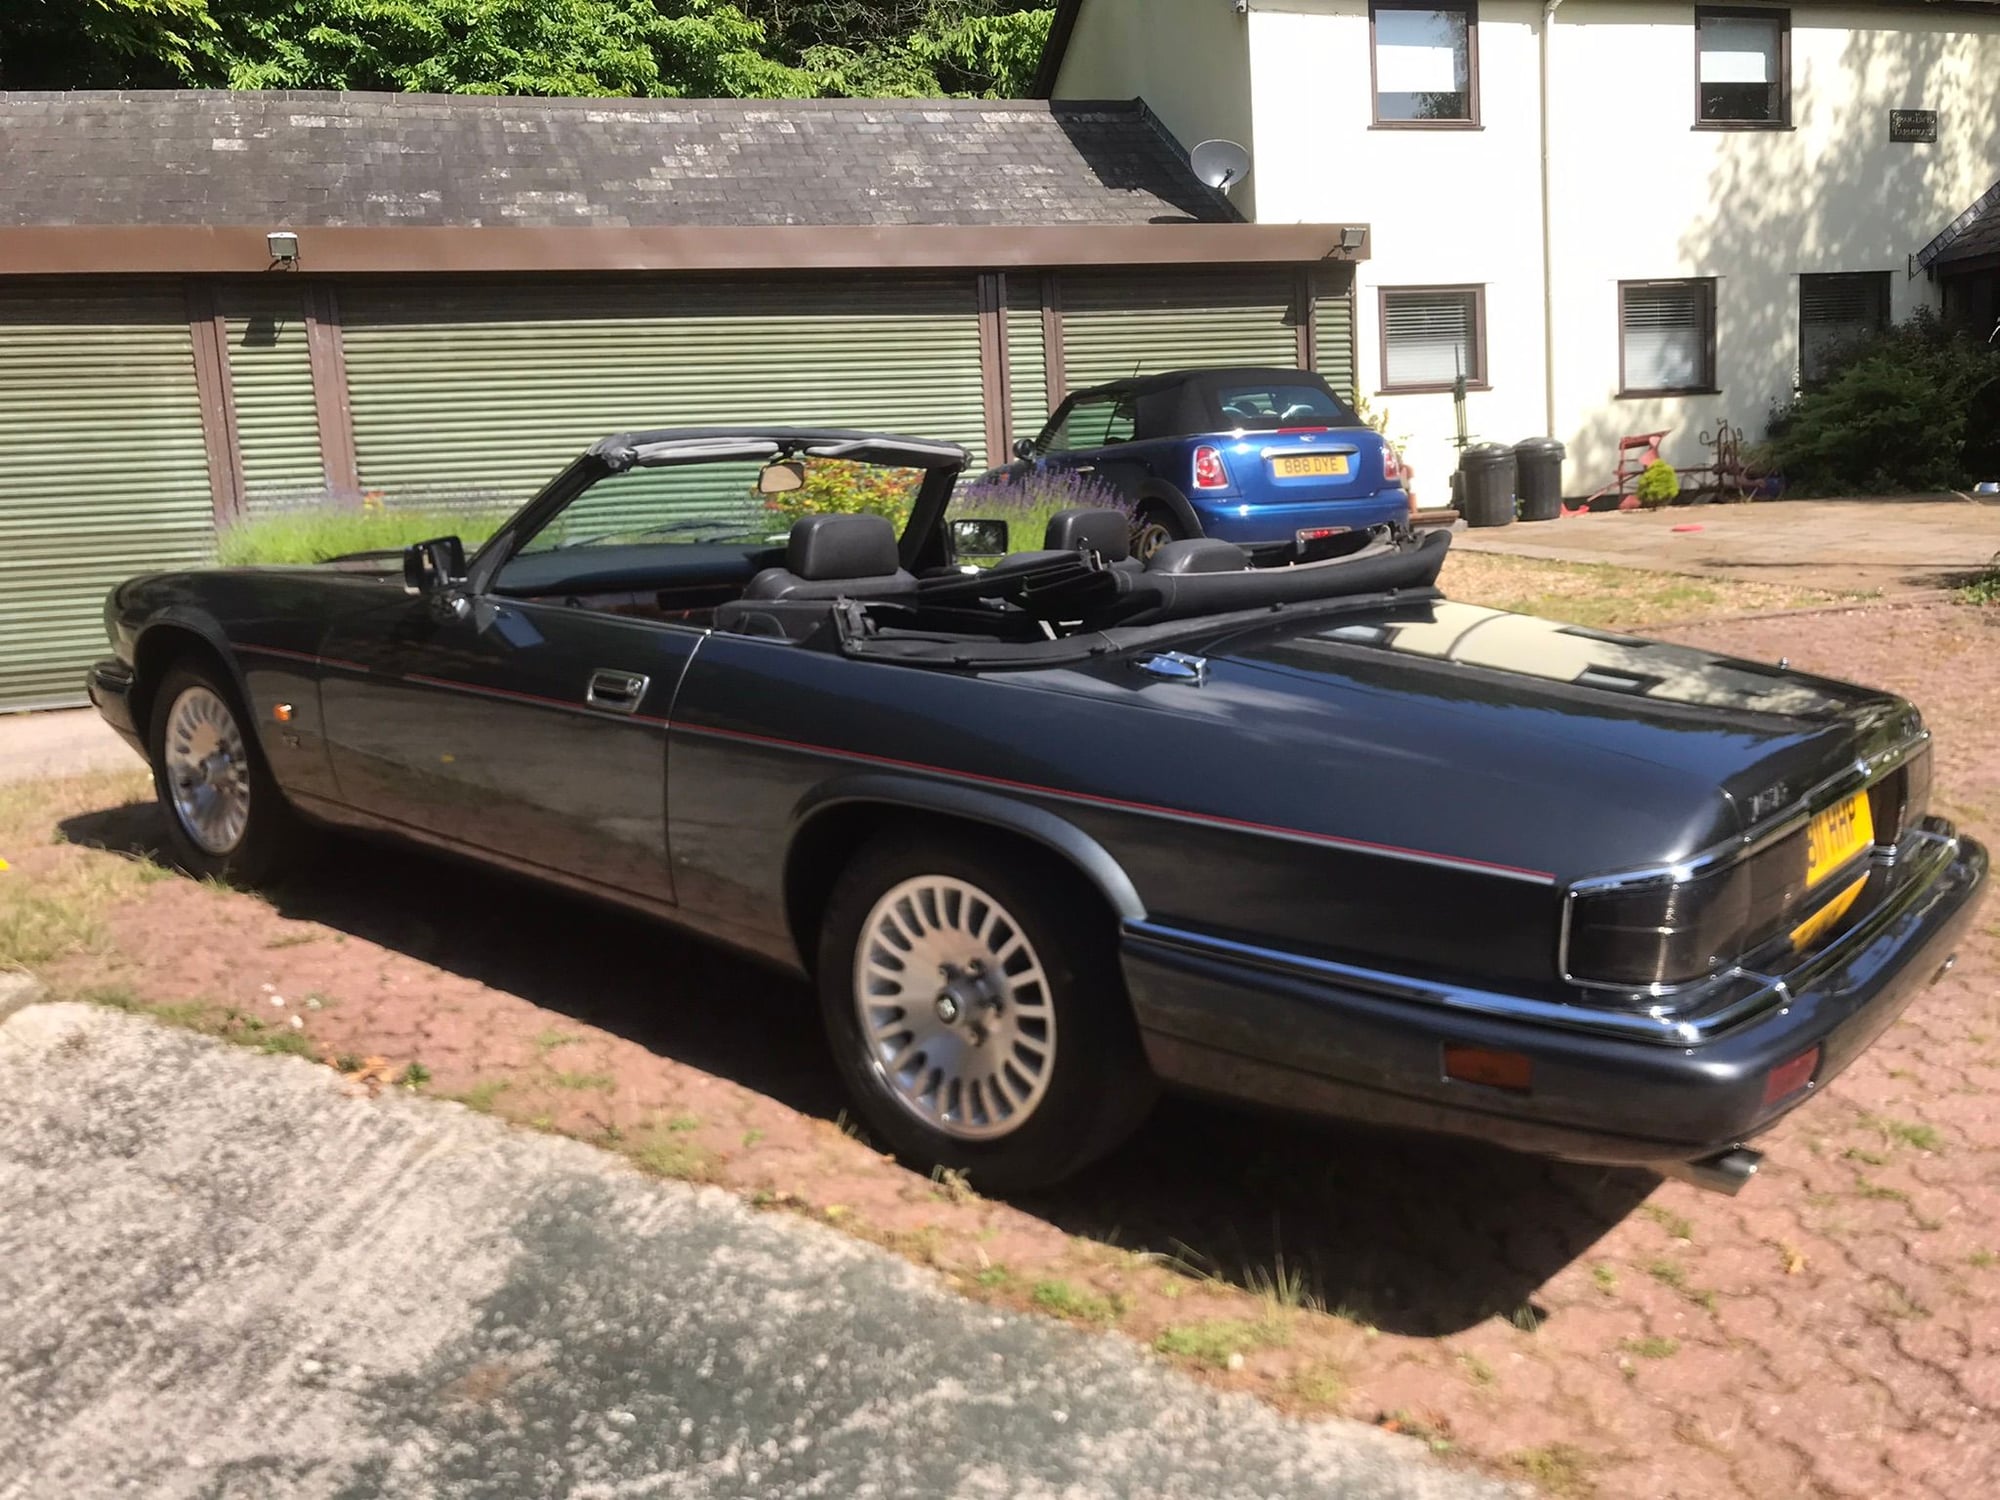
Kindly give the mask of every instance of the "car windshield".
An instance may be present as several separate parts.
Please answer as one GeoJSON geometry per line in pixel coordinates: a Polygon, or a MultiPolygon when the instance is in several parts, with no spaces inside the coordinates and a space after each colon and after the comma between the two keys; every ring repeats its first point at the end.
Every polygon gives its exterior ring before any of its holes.
{"type": "Polygon", "coordinates": [[[637,467],[603,478],[574,499],[517,550],[517,555],[650,543],[784,545],[791,525],[806,515],[834,513],[884,514],[901,531],[908,519],[923,477],[921,471],[835,459],[812,458],[802,461],[798,487],[779,493],[760,493],[758,481],[767,464],[759,460],[733,459],[666,467],[637,467]]]}
{"type": "Polygon", "coordinates": [[[1295,426],[1345,427],[1362,425],[1354,410],[1323,386],[1309,383],[1247,382],[1219,385],[1215,395],[1226,423],[1244,430],[1269,431],[1295,426]]]}

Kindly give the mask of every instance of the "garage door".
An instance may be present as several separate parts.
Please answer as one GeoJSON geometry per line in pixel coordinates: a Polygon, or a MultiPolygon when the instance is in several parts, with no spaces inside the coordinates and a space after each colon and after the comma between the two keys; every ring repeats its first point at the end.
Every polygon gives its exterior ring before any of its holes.
{"type": "Polygon", "coordinates": [[[1187,367],[1238,365],[1296,367],[1299,361],[1294,274],[1285,269],[1171,274],[1065,274],[1061,279],[1066,384],[1070,392],[1111,380],[1187,367]]]}
{"type": "Polygon", "coordinates": [[[324,500],[326,488],[306,324],[304,295],[297,287],[227,284],[217,288],[214,298],[226,332],[237,450],[240,458],[244,508],[250,513],[324,500]]]}
{"type": "Polygon", "coordinates": [[[870,427],[956,440],[982,460],[984,422],[976,283],[970,276],[957,281],[677,282],[439,290],[416,286],[342,289],[345,352],[360,480],[393,500],[519,504],[586,446],[608,433],[667,426],[772,422],[870,427]]]}
{"type": "Polygon", "coordinates": [[[186,304],[178,290],[157,295],[0,297],[0,710],[82,702],[84,671],[107,651],[101,605],[110,586],[137,571],[203,562],[213,553],[213,515],[186,304]]]}

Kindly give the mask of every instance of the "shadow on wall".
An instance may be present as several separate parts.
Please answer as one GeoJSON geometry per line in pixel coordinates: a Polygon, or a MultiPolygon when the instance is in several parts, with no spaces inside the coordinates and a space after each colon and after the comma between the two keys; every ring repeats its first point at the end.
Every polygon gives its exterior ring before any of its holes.
{"type": "MultiPolygon", "coordinates": [[[[1977,74],[1978,54],[1952,29],[1949,16],[1932,19],[1897,14],[1880,29],[1849,33],[1835,64],[1799,57],[1793,77],[1794,131],[1724,133],[1708,183],[1708,209],[1680,236],[1679,253],[1688,275],[1718,277],[1716,344],[1721,393],[1713,397],[1591,401],[1572,443],[1567,489],[1582,495],[1610,477],[1619,436],[1669,428],[1666,457],[1682,467],[1711,461],[1698,439],[1724,417],[1753,444],[1763,439],[1774,409],[1791,399],[1797,380],[1799,272],[1889,271],[1892,306],[1900,312],[1937,299],[1923,272],[1909,278],[1909,258],[2000,174],[2000,110],[1993,105],[1995,79],[1977,74]],[[1887,145],[1890,108],[1934,108],[1940,117],[1938,143],[1887,145]],[[1818,89],[1814,73],[1835,68],[1860,84],[1844,90],[1818,89]]],[[[1809,12],[1794,12],[1794,28],[1810,26],[1809,12]]]]}
{"type": "MultiPolygon", "coordinates": [[[[1643,1202],[1660,1180],[1647,1172],[1555,1164],[1470,1144],[1322,1125],[1170,1100],[1127,1146],[1062,1189],[1019,1199],[1018,1206],[1067,1231],[1158,1254],[1255,1292],[1282,1272],[1293,1294],[1390,1332],[1440,1336],[1500,1315],[1535,1322],[1534,1292],[1643,1202]]],[[[833,1119],[845,1106],[811,993],[804,984],[610,907],[426,853],[335,837],[310,876],[264,893],[283,917],[315,922],[585,1023],[819,1118],[833,1119]]],[[[67,841],[158,859],[163,830],[158,807],[148,802],[81,814],[60,825],[67,841]]]]}

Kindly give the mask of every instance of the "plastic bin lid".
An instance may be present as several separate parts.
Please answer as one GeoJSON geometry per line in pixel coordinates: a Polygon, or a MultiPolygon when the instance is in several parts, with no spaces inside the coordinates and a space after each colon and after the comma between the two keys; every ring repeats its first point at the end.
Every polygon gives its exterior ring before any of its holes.
{"type": "Polygon", "coordinates": [[[1460,453],[1460,469],[1488,467],[1510,462],[1514,450],[1503,444],[1490,442],[1470,445],[1460,453]]]}
{"type": "Polygon", "coordinates": [[[1525,438],[1513,445],[1515,452],[1543,452],[1561,454],[1565,451],[1563,443],[1551,437],[1537,436],[1525,438]]]}

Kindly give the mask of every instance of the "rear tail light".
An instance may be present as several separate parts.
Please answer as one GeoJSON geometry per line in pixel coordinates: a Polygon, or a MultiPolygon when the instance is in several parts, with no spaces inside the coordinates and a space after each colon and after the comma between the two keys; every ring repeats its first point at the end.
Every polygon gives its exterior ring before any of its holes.
{"type": "Polygon", "coordinates": [[[1701,979],[1797,922],[1806,887],[1807,837],[1802,829],[1750,857],[1679,881],[1669,876],[1576,889],[1570,897],[1566,975],[1582,982],[1636,988],[1675,986],[1701,979]]]}
{"type": "Polygon", "coordinates": [[[1229,479],[1219,449],[1204,445],[1195,450],[1193,458],[1193,476],[1195,488],[1202,490],[1226,489],[1229,485],[1229,479]]]}
{"type": "Polygon", "coordinates": [[[1403,467],[1399,455],[1393,445],[1384,443],[1382,450],[1382,470],[1385,483],[1393,485],[1401,483],[1403,477],[1403,467]]]}

